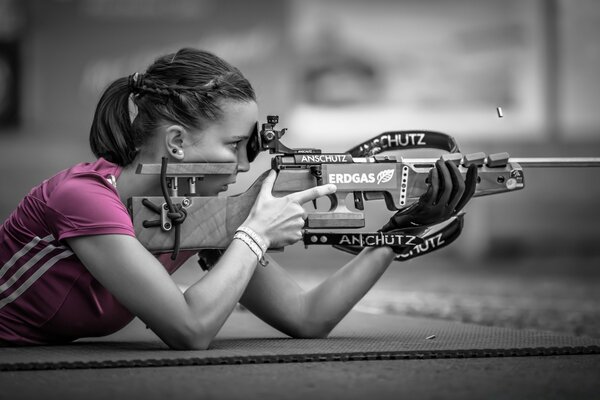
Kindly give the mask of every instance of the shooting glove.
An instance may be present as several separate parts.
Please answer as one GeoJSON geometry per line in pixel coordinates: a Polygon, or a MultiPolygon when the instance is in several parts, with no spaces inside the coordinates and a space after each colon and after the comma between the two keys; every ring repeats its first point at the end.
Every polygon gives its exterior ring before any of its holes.
{"type": "Polygon", "coordinates": [[[473,165],[469,166],[464,181],[458,168],[454,162],[440,159],[436,163],[435,167],[431,169],[428,177],[429,187],[426,193],[422,195],[418,202],[397,212],[380,230],[386,232],[409,227],[433,225],[444,221],[456,215],[466,204],[471,198],[475,192],[477,181],[477,167],[473,165]]]}

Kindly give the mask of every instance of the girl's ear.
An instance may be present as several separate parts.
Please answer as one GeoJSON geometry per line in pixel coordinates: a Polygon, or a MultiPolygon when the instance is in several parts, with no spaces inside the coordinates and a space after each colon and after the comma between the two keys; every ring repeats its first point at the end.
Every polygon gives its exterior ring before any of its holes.
{"type": "Polygon", "coordinates": [[[169,155],[181,161],[183,160],[184,156],[184,138],[187,132],[185,128],[179,125],[171,125],[166,127],[165,138],[165,145],[169,155]]]}

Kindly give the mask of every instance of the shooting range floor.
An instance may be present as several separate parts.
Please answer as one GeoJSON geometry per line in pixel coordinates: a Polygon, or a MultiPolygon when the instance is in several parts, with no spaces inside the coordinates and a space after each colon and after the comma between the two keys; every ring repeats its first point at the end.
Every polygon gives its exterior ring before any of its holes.
{"type": "Polygon", "coordinates": [[[147,399],[180,398],[272,398],[276,399],[317,398],[364,398],[370,394],[381,398],[396,398],[402,394],[424,398],[442,397],[461,398],[572,398],[590,396],[599,389],[600,355],[600,339],[533,330],[522,330],[412,317],[370,314],[354,311],[336,327],[328,339],[288,339],[246,311],[237,310],[232,315],[208,351],[171,351],[137,319],[121,332],[104,338],[88,339],[66,346],[0,347],[0,399],[139,398],[147,399]]]}
{"type": "MultiPolygon", "coordinates": [[[[600,390],[600,307],[598,258],[582,259],[556,257],[521,261],[467,264],[455,262],[446,254],[394,265],[326,340],[290,340],[239,307],[224,326],[210,350],[187,352],[170,351],[137,320],[116,335],[56,347],[0,348],[0,399],[203,399],[363,399],[374,395],[379,399],[406,397],[424,399],[454,398],[461,399],[502,399],[529,398],[560,399],[595,398],[600,390]]],[[[305,289],[313,286],[332,273],[336,268],[302,268],[305,253],[285,250],[285,264],[305,289]]],[[[193,262],[174,276],[182,286],[198,278],[201,273],[193,262]]],[[[346,261],[344,253],[317,253],[324,265],[337,266],[346,261]]]]}

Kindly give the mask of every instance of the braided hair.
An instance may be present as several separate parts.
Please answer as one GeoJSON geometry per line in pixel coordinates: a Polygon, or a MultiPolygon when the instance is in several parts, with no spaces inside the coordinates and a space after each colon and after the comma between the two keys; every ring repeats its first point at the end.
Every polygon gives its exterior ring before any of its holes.
{"type": "Polygon", "coordinates": [[[250,83],[239,70],[222,59],[206,51],[188,48],[184,48],[175,53],[160,57],[142,74],[138,73],[118,79],[108,86],[99,100],[90,129],[90,147],[95,155],[122,166],[130,164],[137,154],[140,148],[157,128],[166,122],[180,124],[189,129],[200,128],[210,122],[218,121],[222,116],[221,101],[228,100],[247,102],[256,101],[255,93],[250,83]],[[133,118],[130,114],[130,100],[136,106],[137,114],[133,118]]]}

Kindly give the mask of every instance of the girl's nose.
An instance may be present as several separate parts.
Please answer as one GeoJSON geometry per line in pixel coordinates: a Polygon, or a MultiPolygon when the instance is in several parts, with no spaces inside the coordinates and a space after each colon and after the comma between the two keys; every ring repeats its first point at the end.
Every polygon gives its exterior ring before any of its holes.
{"type": "Polygon", "coordinates": [[[250,163],[249,163],[246,150],[244,146],[241,147],[243,148],[239,151],[238,156],[237,172],[245,172],[249,171],[250,167],[250,163]]]}

